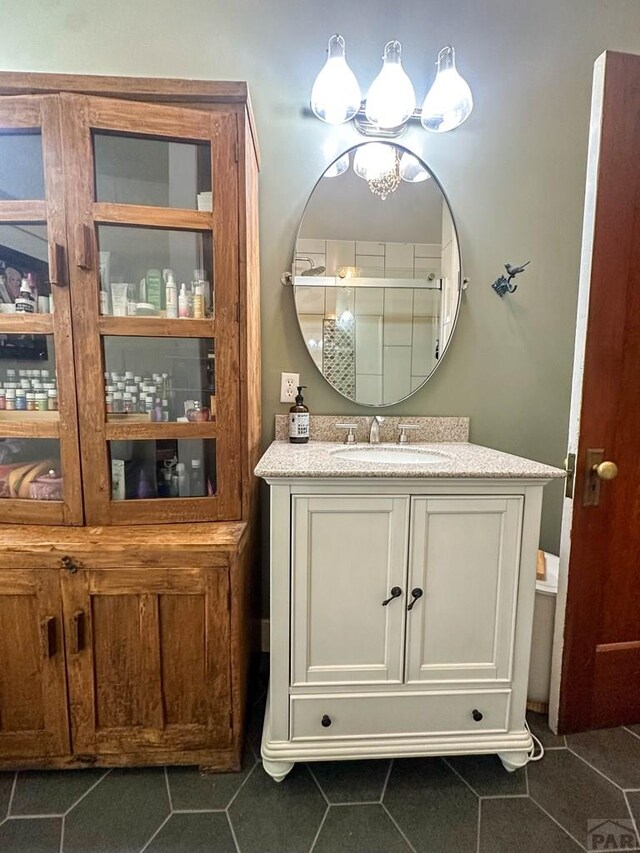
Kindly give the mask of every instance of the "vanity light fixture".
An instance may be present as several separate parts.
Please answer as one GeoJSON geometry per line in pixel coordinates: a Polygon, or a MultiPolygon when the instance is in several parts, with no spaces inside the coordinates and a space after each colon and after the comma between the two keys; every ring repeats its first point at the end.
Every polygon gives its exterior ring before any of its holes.
{"type": "Polygon", "coordinates": [[[473,99],[469,86],[456,69],[454,48],[448,44],[438,52],[436,77],[424,100],[421,110],[416,110],[416,99],[413,84],[402,67],[400,42],[393,40],[385,44],[382,69],[369,88],[366,99],[361,101],[360,87],[354,74],[346,62],[344,38],[338,33],[329,38],[326,63],[315,80],[311,95],[311,110],[318,118],[330,124],[341,124],[353,119],[356,127],[362,134],[372,136],[396,137],[405,132],[409,120],[419,120],[425,129],[434,132],[443,132],[455,129],[467,119],[473,108],[473,99]]]}

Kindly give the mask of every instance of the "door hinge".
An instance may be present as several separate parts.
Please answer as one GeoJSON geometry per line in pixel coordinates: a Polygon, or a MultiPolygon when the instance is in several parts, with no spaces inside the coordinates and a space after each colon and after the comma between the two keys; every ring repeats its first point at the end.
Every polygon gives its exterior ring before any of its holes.
{"type": "Polygon", "coordinates": [[[565,497],[569,498],[573,497],[575,473],[575,469],[576,453],[568,453],[565,462],[565,469],[567,473],[565,484],[565,497]]]}

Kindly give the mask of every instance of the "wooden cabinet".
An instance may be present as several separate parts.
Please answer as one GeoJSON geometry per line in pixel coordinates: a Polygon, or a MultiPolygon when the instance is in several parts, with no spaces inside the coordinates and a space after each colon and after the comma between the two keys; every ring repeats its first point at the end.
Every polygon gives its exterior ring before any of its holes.
{"type": "Polygon", "coordinates": [[[256,483],[253,474],[260,447],[260,340],[258,242],[258,153],[246,84],[0,73],[0,767],[191,763],[223,769],[240,767],[249,648],[250,571],[256,554],[256,483]]]}
{"type": "Polygon", "coordinates": [[[295,761],[497,752],[508,770],[526,764],[532,740],[525,726],[526,694],[535,585],[535,566],[543,483],[470,479],[466,482],[371,480],[370,484],[345,481],[270,478],[272,505],[271,550],[271,680],[262,747],[264,769],[280,781],[295,761]]]}

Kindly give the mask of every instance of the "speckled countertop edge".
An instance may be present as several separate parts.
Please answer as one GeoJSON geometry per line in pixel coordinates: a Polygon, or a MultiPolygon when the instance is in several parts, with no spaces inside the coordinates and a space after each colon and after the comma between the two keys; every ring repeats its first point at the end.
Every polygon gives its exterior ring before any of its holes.
{"type": "MultiPolygon", "coordinates": [[[[383,416],[379,428],[381,442],[394,442],[398,436],[398,424],[409,424],[413,427],[410,431],[411,443],[452,442],[469,442],[469,417],[451,416],[393,416],[383,416]]],[[[355,425],[355,435],[358,442],[368,442],[370,417],[359,415],[352,416],[342,415],[322,415],[310,414],[310,440],[318,442],[342,442],[346,433],[345,429],[335,426],[339,423],[350,423],[355,425]]],[[[275,415],[274,434],[275,440],[288,441],[289,415],[275,415]]]]}
{"type": "MultiPolygon", "coordinates": [[[[553,479],[565,477],[565,472],[561,469],[485,447],[465,442],[411,443],[407,451],[424,449],[442,455],[442,461],[430,464],[402,465],[389,463],[353,461],[337,458],[336,453],[345,449],[346,445],[338,445],[334,442],[311,441],[302,445],[291,444],[287,441],[275,441],[269,447],[255,469],[255,474],[265,479],[325,478],[388,478],[397,479],[416,478],[429,479],[440,478],[479,479],[553,479]]],[[[384,443],[376,446],[397,449],[397,445],[384,443]]],[[[361,449],[370,446],[363,443],[355,446],[361,449]]]]}

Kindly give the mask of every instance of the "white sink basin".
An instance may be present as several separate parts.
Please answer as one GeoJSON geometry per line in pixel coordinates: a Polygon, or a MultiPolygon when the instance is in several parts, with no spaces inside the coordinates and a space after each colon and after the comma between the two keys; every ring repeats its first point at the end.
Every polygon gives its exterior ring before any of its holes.
{"type": "Polygon", "coordinates": [[[446,454],[413,448],[378,446],[373,446],[342,448],[337,451],[332,451],[332,455],[346,461],[383,463],[400,465],[431,464],[444,461],[448,458],[446,454]]]}

